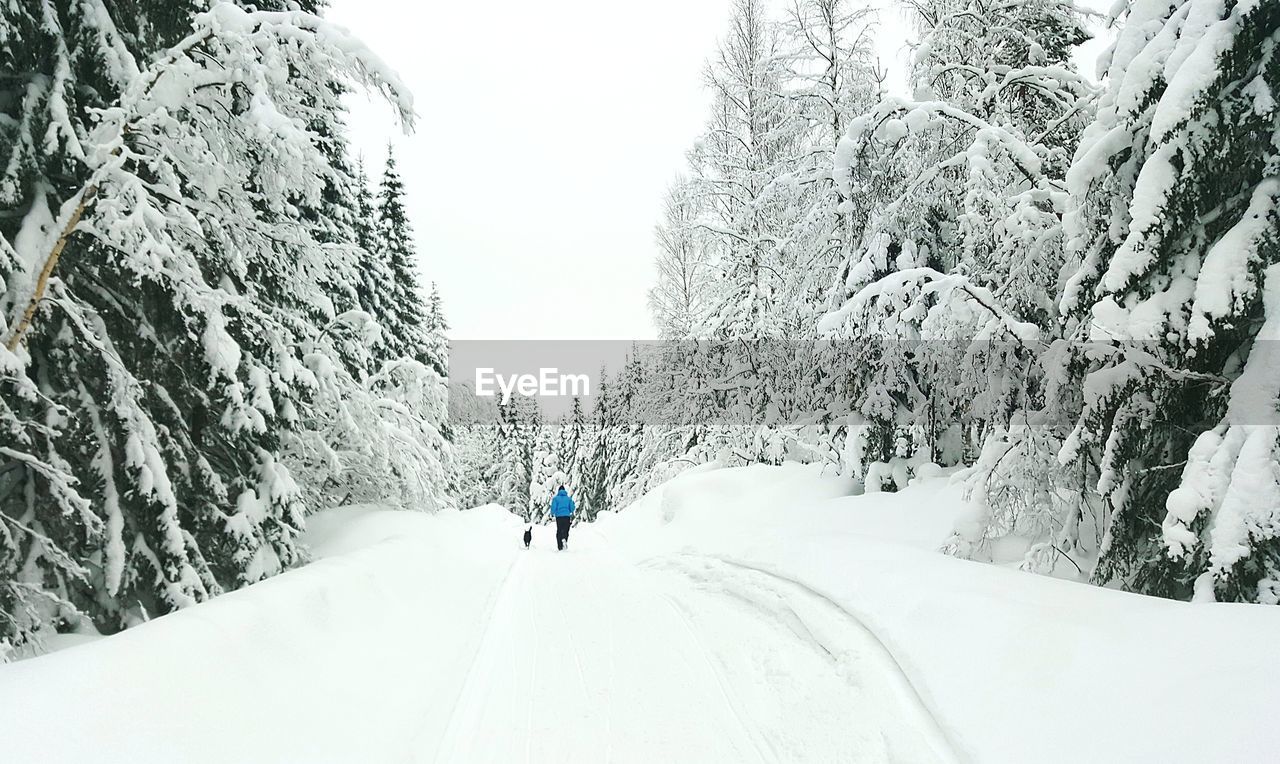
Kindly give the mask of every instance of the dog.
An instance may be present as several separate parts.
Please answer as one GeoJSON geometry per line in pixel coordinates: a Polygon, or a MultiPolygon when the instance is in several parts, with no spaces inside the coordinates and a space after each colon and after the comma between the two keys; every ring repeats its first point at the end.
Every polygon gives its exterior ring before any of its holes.
{"type": "Polygon", "coordinates": [[[526,549],[530,547],[532,534],[532,530],[531,526],[527,526],[523,534],[523,542],[526,549]]]}

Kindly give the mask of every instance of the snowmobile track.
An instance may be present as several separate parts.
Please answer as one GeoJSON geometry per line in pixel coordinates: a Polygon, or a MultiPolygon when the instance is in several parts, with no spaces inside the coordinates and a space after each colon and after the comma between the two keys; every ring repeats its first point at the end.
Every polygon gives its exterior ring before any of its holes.
{"type": "MultiPolygon", "coordinates": [[[[967,760],[905,669],[885,643],[863,620],[836,601],[802,582],[764,567],[722,556],[710,555],[682,554],[677,556],[652,558],[641,565],[679,572],[701,583],[709,583],[703,575],[690,570],[689,563],[706,563],[722,565],[775,583],[765,585],[781,597],[781,605],[789,617],[782,619],[797,637],[833,660],[837,659],[831,648],[814,634],[805,620],[794,608],[785,593],[775,590],[779,586],[793,589],[792,596],[799,594],[836,613],[874,645],[881,659],[890,669],[901,698],[916,710],[924,727],[930,731],[934,749],[948,761],[963,762],[967,760]]],[[[723,595],[739,600],[767,613],[771,608],[748,592],[717,584],[715,588],[723,595]]]]}

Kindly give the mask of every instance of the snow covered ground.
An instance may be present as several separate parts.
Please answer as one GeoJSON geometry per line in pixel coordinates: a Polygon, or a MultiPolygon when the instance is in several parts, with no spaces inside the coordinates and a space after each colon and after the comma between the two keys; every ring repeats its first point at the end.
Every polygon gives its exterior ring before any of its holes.
{"type": "Polygon", "coordinates": [[[960,503],[959,489],[940,477],[895,494],[846,495],[839,480],[818,478],[811,467],[754,467],[683,476],[600,526],[633,559],[662,559],[685,552],[760,571],[804,586],[870,630],[895,659],[961,759],[985,762],[1174,761],[1255,760],[1280,747],[1280,731],[1270,720],[1280,705],[1280,664],[1269,655],[1269,645],[1280,644],[1280,608],[1236,604],[1191,604],[1140,596],[947,557],[933,551],[947,535],[960,503]]]}
{"type": "Polygon", "coordinates": [[[1255,759],[1280,746],[1280,732],[1269,719],[1280,702],[1280,667],[1266,653],[1280,638],[1280,610],[1261,606],[1171,603],[949,558],[932,551],[946,534],[959,503],[957,489],[939,477],[898,493],[849,497],[850,485],[804,466],[701,469],[685,474],[623,511],[574,530],[570,552],[556,553],[550,528],[537,527],[532,551],[519,548],[520,522],[498,506],[432,516],[361,509],[328,512],[313,519],[309,535],[317,563],[120,634],[0,668],[0,731],[5,761],[992,761],[1193,761],[1255,759]]]}

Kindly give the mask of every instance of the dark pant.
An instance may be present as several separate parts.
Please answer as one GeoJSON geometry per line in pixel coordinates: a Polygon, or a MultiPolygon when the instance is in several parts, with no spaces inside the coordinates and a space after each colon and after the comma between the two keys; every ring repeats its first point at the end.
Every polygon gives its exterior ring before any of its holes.
{"type": "Polygon", "coordinates": [[[562,551],[568,539],[570,526],[572,518],[571,516],[555,516],[556,526],[556,534],[557,548],[562,551]]]}

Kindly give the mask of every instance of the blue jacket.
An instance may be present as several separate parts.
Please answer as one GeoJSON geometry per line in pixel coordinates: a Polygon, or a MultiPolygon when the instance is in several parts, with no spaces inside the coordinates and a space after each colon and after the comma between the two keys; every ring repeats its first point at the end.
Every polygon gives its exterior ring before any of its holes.
{"type": "Polygon", "coordinates": [[[575,505],[572,499],[562,487],[553,498],[550,507],[552,517],[565,517],[572,516],[575,509],[575,505]]]}

